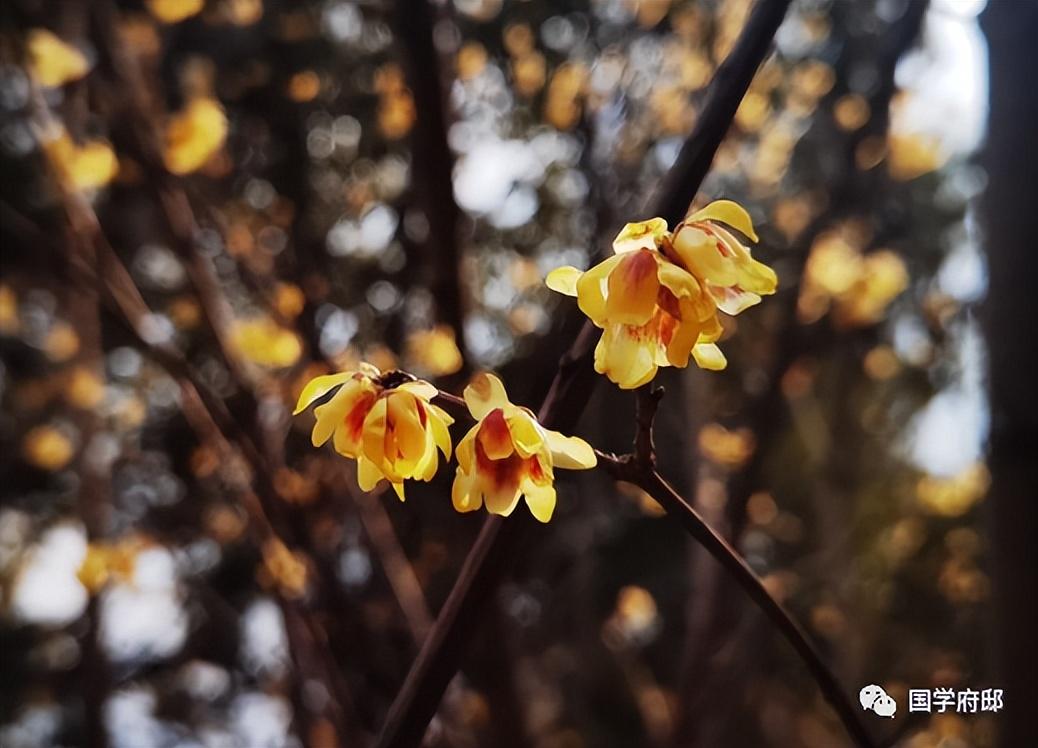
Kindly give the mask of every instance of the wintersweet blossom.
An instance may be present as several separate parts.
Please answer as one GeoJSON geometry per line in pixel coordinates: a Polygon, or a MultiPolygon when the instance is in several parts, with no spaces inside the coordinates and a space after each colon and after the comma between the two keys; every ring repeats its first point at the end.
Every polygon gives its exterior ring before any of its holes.
{"type": "Polygon", "coordinates": [[[745,309],[760,302],[762,295],[774,294],[777,287],[777,276],[770,267],[752,258],[750,251],[725,226],[733,228],[754,242],[758,241],[750,216],[744,208],[731,200],[718,200],[691,214],[675,228],[670,241],[664,244],[663,251],[702,282],[721,310],[730,315],[736,315],[745,309]]]}
{"type": "Polygon", "coordinates": [[[387,385],[393,372],[383,376],[379,369],[367,363],[361,363],[358,370],[316,377],[305,386],[299,397],[294,414],[300,413],[321,397],[337,389],[329,400],[315,409],[316,422],[312,432],[312,443],[319,447],[330,439],[339,454],[357,461],[358,484],[367,492],[383,479],[388,480],[401,500],[405,498],[404,479],[428,481],[435,475],[439,462],[438,448],[449,460],[452,448],[448,427],[454,421],[449,415],[430,401],[439,391],[431,384],[421,380],[411,380],[392,386],[387,385]]]}
{"type": "Polygon", "coordinates": [[[523,495],[532,515],[541,522],[547,522],[552,516],[556,503],[556,490],[554,486],[554,468],[589,469],[598,463],[593,449],[582,439],[563,435],[542,426],[530,410],[510,403],[502,382],[494,376],[486,373],[477,375],[463,393],[469,412],[478,422],[457,445],[458,468],[452,490],[453,506],[460,512],[476,511],[485,503],[489,513],[507,516],[512,513],[523,495]]]}
{"type": "Polygon", "coordinates": [[[720,337],[721,329],[713,299],[696,277],[659,250],[670,241],[666,223],[661,217],[642,222],[627,224],[613,242],[614,255],[585,272],[565,265],[552,271],[545,280],[550,289],[578,298],[579,308],[604,332],[595,350],[595,368],[623,389],[634,389],[654,378],[659,366],[686,367],[691,353],[699,366],[710,369],[724,368],[726,361],[714,342],[720,337]]]}

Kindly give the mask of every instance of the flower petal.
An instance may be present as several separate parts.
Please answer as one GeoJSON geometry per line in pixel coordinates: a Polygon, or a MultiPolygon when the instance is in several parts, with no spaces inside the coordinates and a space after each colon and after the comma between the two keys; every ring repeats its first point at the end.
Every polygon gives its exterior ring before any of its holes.
{"type": "Polygon", "coordinates": [[[672,245],[686,269],[699,279],[721,286],[731,286],[738,280],[733,258],[725,257],[718,247],[718,239],[693,225],[685,224],[676,232],[672,245]]]}
{"type": "Polygon", "coordinates": [[[353,376],[353,372],[343,372],[339,373],[315,377],[306,384],[299,396],[293,415],[297,415],[307,408],[313,402],[348,380],[353,376]]]}
{"type": "Polygon", "coordinates": [[[614,255],[585,272],[578,280],[576,285],[579,309],[586,315],[599,327],[604,327],[606,320],[606,306],[607,280],[613,270],[626,255],[614,255]]]}
{"type": "Polygon", "coordinates": [[[752,220],[747,211],[741,206],[733,201],[723,199],[712,202],[686,219],[689,223],[709,220],[723,223],[734,228],[756,243],[759,239],[753,228],[752,220]]]}
{"type": "Polygon", "coordinates": [[[554,467],[573,470],[594,468],[597,463],[597,458],[591,446],[580,437],[566,436],[559,432],[545,429],[547,446],[551,452],[554,467]]]}
{"type": "Polygon", "coordinates": [[[487,457],[491,460],[499,460],[509,457],[515,450],[512,435],[501,408],[495,408],[481,421],[477,435],[477,439],[487,457]]]}
{"type": "Polygon", "coordinates": [[[643,328],[634,328],[622,325],[610,325],[604,332],[595,350],[595,370],[605,375],[622,389],[634,389],[649,381],[655,376],[657,369],[656,359],[657,341],[643,340],[638,332],[643,328]]]}
{"type": "Polygon", "coordinates": [[[361,489],[366,492],[370,491],[385,477],[374,463],[362,456],[357,459],[357,477],[358,483],[361,489]]]}
{"type": "Polygon", "coordinates": [[[544,441],[541,430],[533,416],[523,409],[515,408],[509,415],[505,417],[515,450],[521,457],[527,458],[539,451],[543,446],[544,441]]]}
{"type": "Polygon", "coordinates": [[[714,343],[699,343],[693,349],[692,354],[698,366],[701,368],[709,370],[723,370],[727,364],[727,360],[719,348],[714,343]]]}
{"type": "Polygon", "coordinates": [[[336,429],[357,406],[361,401],[368,389],[365,385],[364,380],[351,379],[326,403],[316,408],[314,412],[316,422],[311,436],[312,444],[316,447],[321,446],[331,438],[336,429]]]}
{"type": "Polygon", "coordinates": [[[478,420],[484,418],[492,409],[505,407],[510,404],[503,384],[499,378],[487,372],[481,372],[475,376],[464,390],[463,396],[472,417],[478,420]]]}
{"type": "Polygon", "coordinates": [[[546,285],[552,290],[570,296],[577,296],[577,290],[576,285],[583,272],[572,266],[563,266],[553,270],[546,276],[545,281],[546,285]]]}
{"type": "Polygon", "coordinates": [[[404,482],[391,482],[390,484],[401,502],[406,501],[405,495],[404,482]]]}
{"type": "Polygon", "coordinates": [[[479,423],[468,431],[457,446],[456,451],[457,460],[461,469],[468,473],[472,473],[475,468],[475,439],[479,429],[479,423]]]}
{"type": "Polygon", "coordinates": [[[430,406],[428,408],[428,427],[431,433],[436,446],[441,450],[444,455],[445,459],[449,460],[452,453],[452,443],[446,421],[430,406]]]}
{"type": "Polygon", "coordinates": [[[514,476],[512,479],[499,482],[492,480],[483,479],[482,486],[484,500],[488,511],[493,514],[508,516],[512,513],[518,504],[521,494],[519,482],[514,476]]]}
{"type": "Polygon", "coordinates": [[[435,386],[428,382],[423,380],[416,380],[401,384],[395,388],[396,390],[410,393],[423,400],[428,401],[439,395],[439,390],[435,386]]]}
{"type": "Polygon", "coordinates": [[[386,397],[388,422],[392,426],[400,454],[407,463],[409,467],[420,460],[425,453],[426,436],[424,427],[418,412],[416,398],[408,392],[391,391],[386,397]]]}
{"type": "Polygon", "coordinates": [[[746,291],[736,286],[728,287],[720,287],[712,285],[707,287],[719,310],[731,316],[736,316],[744,310],[757,304],[761,301],[761,297],[757,294],[746,291]]]}
{"type": "Polygon", "coordinates": [[[546,523],[550,520],[556,505],[556,488],[550,483],[541,485],[527,478],[522,485],[522,492],[525,496],[527,505],[532,515],[540,522],[546,523]]]}
{"type": "Polygon", "coordinates": [[[666,220],[660,217],[656,217],[645,221],[626,224],[613,241],[614,253],[619,254],[644,248],[653,249],[659,246],[661,239],[666,235],[668,226],[666,220]]]}
{"type": "Polygon", "coordinates": [[[696,278],[683,268],[669,261],[660,261],[658,269],[658,277],[660,284],[667,288],[676,298],[697,298],[701,293],[701,288],[696,278]]]}
{"type": "Polygon", "coordinates": [[[640,250],[625,254],[621,261],[608,276],[608,295],[606,299],[606,315],[609,322],[631,325],[643,325],[653,316],[660,285],[657,268],[660,256],[653,250],[640,250]]]}
{"type": "Polygon", "coordinates": [[[483,503],[481,492],[477,488],[475,479],[465,472],[458,469],[452,487],[452,503],[456,511],[463,513],[480,509],[483,503]]]}

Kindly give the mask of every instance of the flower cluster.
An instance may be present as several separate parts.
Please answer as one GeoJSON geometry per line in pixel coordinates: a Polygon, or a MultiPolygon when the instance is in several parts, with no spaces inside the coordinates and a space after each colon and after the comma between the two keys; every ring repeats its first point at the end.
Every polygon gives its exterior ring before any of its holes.
{"type": "MultiPolygon", "coordinates": [[[[450,460],[453,446],[448,428],[454,419],[431,401],[439,392],[430,382],[408,378],[403,382],[398,372],[381,373],[376,367],[363,362],[357,371],[315,377],[301,391],[294,414],[298,414],[323,397],[335,391],[329,400],[316,408],[312,442],[317,447],[331,440],[338,454],[357,460],[358,483],[365,492],[372,489],[383,479],[387,480],[403,501],[405,479],[431,480],[439,467],[439,451],[450,460]]],[[[585,441],[544,428],[529,410],[511,403],[500,380],[489,374],[478,374],[464,392],[464,399],[475,424],[457,446],[458,467],[452,492],[453,507],[464,513],[485,505],[491,514],[511,515],[523,495],[532,514],[542,522],[548,522],[555,508],[554,468],[585,469],[596,466],[595,452],[585,441]]]]}
{"type": "Polygon", "coordinates": [[[732,201],[718,200],[691,214],[671,232],[663,218],[627,224],[613,242],[614,255],[585,272],[569,266],[557,268],[548,275],[546,283],[554,291],[577,297],[579,307],[603,333],[595,352],[595,369],[624,389],[634,389],[652,380],[660,366],[686,367],[691,356],[701,368],[720,370],[728,363],[716,344],[722,332],[717,310],[733,316],[760,301],[761,295],[773,294],[778,284],[774,270],[752,258],[750,251],[726,226],[757,242],[748,212],[732,201]]]}

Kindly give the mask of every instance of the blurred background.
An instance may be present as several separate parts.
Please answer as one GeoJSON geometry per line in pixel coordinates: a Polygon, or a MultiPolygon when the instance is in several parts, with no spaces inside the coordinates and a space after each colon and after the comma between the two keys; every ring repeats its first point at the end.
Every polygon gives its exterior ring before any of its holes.
{"type": "MultiPolygon", "coordinates": [[[[0,743],[5,747],[365,746],[377,731],[484,518],[454,513],[448,498],[452,468],[398,499],[357,490],[351,462],[309,444],[312,415],[289,416],[303,382],[362,361],[409,370],[455,392],[480,368],[500,372],[516,402],[536,407],[581,322],[574,303],[547,291],[542,277],[559,264],[592,265],[624,222],[647,218],[645,205],[698,117],[706,87],[752,11],[751,0],[459,0],[429,3],[370,0],[99,0],[87,3],[10,0],[0,12],[0,403],[0,579],[2,583],[0,743]]],[[[1011,649],[1033,634],[1034,373],[1023,222],[1034,223],[1033,136],[1035,93],[1025,53],[1038,28],[1038,4],[1001,0],[795,0],[695,202],[727,197],[747,205],[762,236],[755,255],[778,270],[780,293],[726,324],[727,371],[664,370],[667,393],[656,429],[661,471],[731,541],[807,629],[850,693],[877,682],[899,701],[897,719],[869,722],[878,738],[911,748],[1016,745],[1009,713],[908,714],[908,688],[1005,688],[1008,707],[1034,695],[1035,649],[1011,649]]],[[[844,746],[848,740],[794,653],[724,573],[641,492],[595,473],[562,477],[556,517],[527,537],[510,579],[499,589],[425,739],[430,746],[844,746]]],[[[600,449],[626,451],[633,433],[633,398],[602,380],[577,431],[600,449]]]]}

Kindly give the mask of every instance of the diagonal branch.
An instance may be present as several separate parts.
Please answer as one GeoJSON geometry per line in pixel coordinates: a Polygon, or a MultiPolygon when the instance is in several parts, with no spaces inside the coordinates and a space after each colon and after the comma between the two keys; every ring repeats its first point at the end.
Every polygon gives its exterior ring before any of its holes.
{"type": "Polygon", "coordinates": [[[774,625],[792,645],[816,681],[821,691],[857,745],[871,747],[874,743],[858,718],[857,710],[802,628],[783,606],[770,595],[757,575],[731,545],[711,528],[686,499],[679,494],[653,469],[645,470],[633,456],[618,457],[598,452],[599,465],[616,479],[635,484],[647,492],[699,543],[724,567],[774,625]]]}
{"type": "MultiPolygon", "coordinates": [[[[493,515],[486,520],[428,637],[391,707],[376,745],[382,748],[418,746],[449,682],[458,669],[478,616],[506,571],[522,529],[529,524],[529,515],[519,514],[509,520],[493,515]]],[[[705,175],[741,101],[788,8],[791,0],[760,0],[733,51],[717,71],[701,116],[666,180],[661,197],[656,201],[658,214],[672,221],[680,220],[705,175]]],[[[590,398],[595,381],[592,357],[598,330],[588,321],[563,359],[537,416],[550,429],[572,429],[590,398]]]]}

